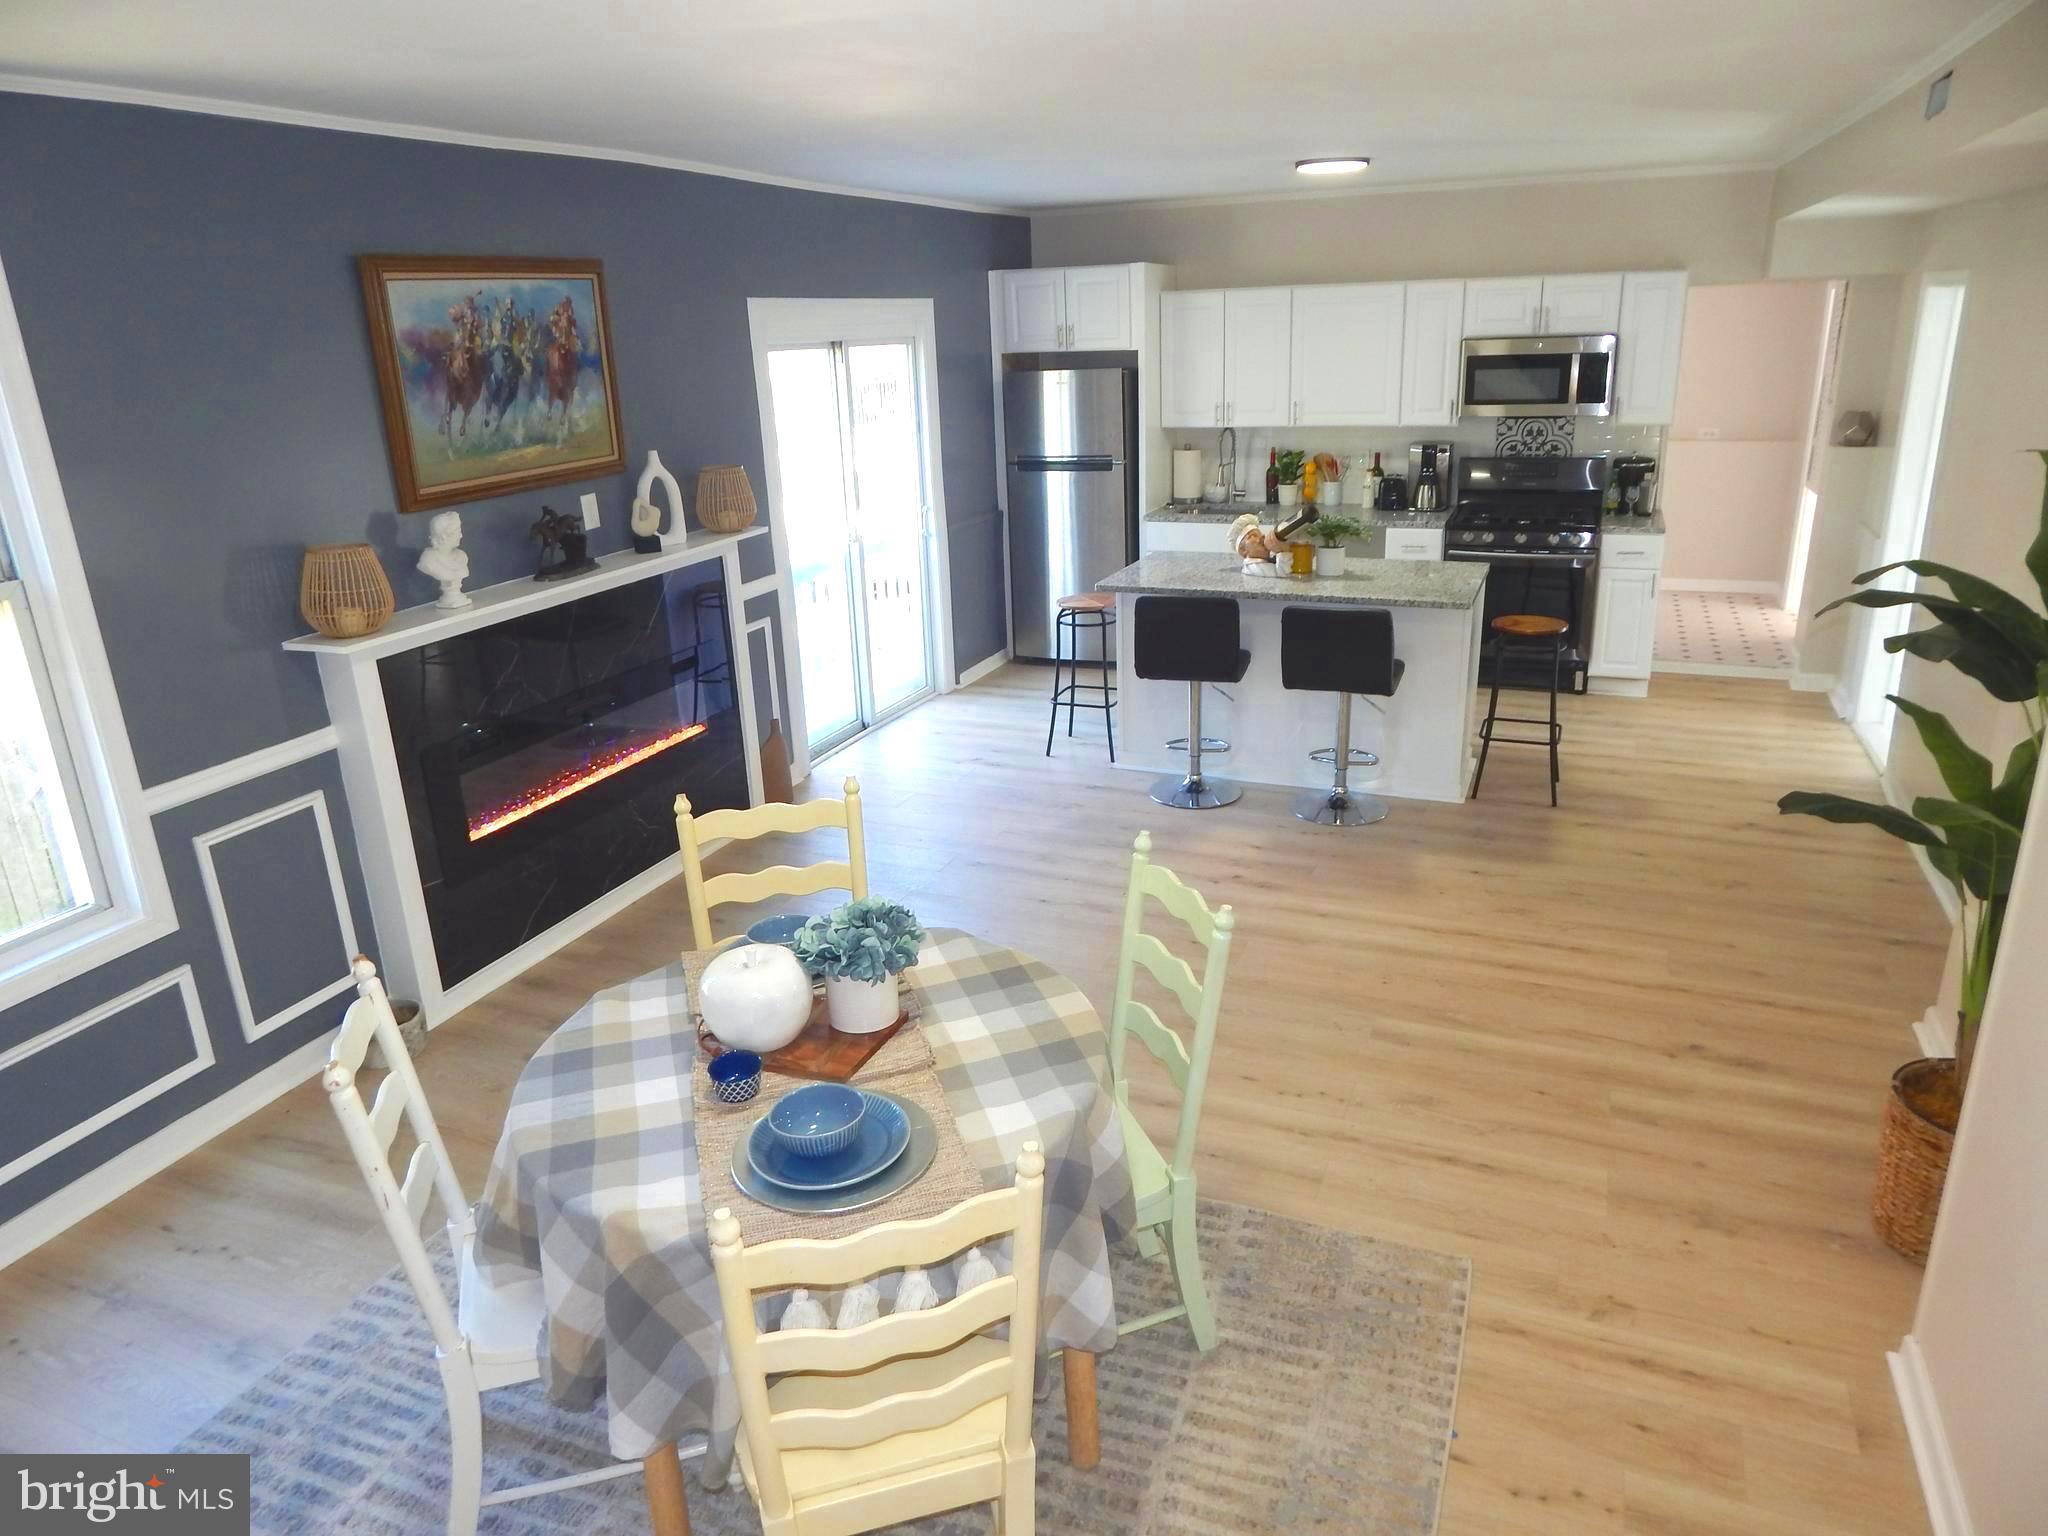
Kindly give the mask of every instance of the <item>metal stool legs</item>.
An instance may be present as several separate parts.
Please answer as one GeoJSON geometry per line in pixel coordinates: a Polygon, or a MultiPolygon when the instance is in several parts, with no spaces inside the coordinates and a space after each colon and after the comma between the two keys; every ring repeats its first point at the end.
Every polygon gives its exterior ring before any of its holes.
{"type": "Polygon", "coordinates": [[[1056,616],[1053,686],[1045,754],[1050,757],[1054,733],[1063,701],[1067,710],[1067,736],[1073,737],[1075,709],[1094,709],[1103,711],[1110,763],[1116,762],[1111,714],[1117,703],[1117,689],[1110,681],[1108,658],[1108,636],[1115,622],[1114,614],[1063,609],[1056,616]],[[1081,661],[1079,635],[1084,628],[1098,635],[1099,683],[1083,685],[1078,682],[1078,667],[1081,661]],[[1100,695],[1101,703],[1076,703],[1077,691],[1100,695]],[[1068,682],[1063,686],[1059,680],[1062,663],[1067,667],[1068,682]]]}
{"type": "Polygon", "coordinates": [[[1155,781],[1149,794],[1154,801],[1168,807],[1182,809],[1211,809],[1234,803],[1241,797],[1242,789],[1231,781],[1206,779],[1202,772],[1202,755],[1205,744],[1215,739],[1202,736],[1201,698],[1203,682],[1190,682],[1190,693],[1187,772],[1181,779],[1168,776],[1155,781]]]}
{"type": "MultiPolygon", "coordinates": [[[[1376,766],[1380,758],[1368,751],[1354,752],[1350,747],[1352,695],[1347,692],[1338,695],[1336,743],[1328,755],[1334,767],[1333,787],[1323,792],[1310,791],[1296,798],[1293,809],[1296,818],[1319,825],[1339,827],[1365,826],[1385,820],[1390,810],[1384,799],[1367,794],[1353,794],[1348,787],[1348,768],[1355,762],[1362,766],[1376,766]]],[[[1325,754],[1320,752],[1311,755],[1315,761],[1323,761],[1325,754]]]]}
{"type": "Polygon", "coordinates": [[[1549,760],[1551,805],[1556,808],[1561,777],[1560,749],[1562,729],[1558,716],[1558,696],[1560,691],[1563,644],[1561,636],[1551,640],[1552,661],[1547,718],[1502,716],[1497,713],[1501,674],[1507,648],[1505,637],[1498,637],[1494,644],[1493,678],[1486,715],[1480,727],[1481,749],[1470,794],[1477,799],[1491,745],[1497,740],[1505,744],[1547,746],[1549,760]],[[1528,724],[1547,728],[1545,738],[1526,738],[1514,736],[1495,736],[1495,726],[1499,723],[1528,724]]]}

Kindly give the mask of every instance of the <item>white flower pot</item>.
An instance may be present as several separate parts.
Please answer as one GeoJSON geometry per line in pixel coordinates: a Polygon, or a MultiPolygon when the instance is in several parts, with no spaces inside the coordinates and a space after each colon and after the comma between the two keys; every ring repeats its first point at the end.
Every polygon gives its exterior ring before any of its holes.
{"type": "Polygon", "coordinates": [[[877,983],[842,977],[826,977],[825,992],[829,1021],[833,1029],[846,1034],[867,1034],[887,1029],[895,1022],[901,1011],[899,1001],[900,976],[892,975],[877,983]]]}
{"type": "Polygon", "coordinates": [[[708,965],[698,983],[698,1008],[708,1028],[726,1048],[764,1054],[785,1047],[800,1034],[809,1018],[812,996],[810,980],[792,952],[779,945],[745,944],[719,955],[708,965]]]}
{"type": "Polygon", "coordinates": [[[1318,548],[1315,559],[1315,571],[1317,575],[1328,576],[1341,576],[1345,574],[1347,566],[1347,553],[1343,546],[1318,548]]]}
{"type": "Polygon", "coordinates": [[[1294,506],[1298,504],[1300,497],[1300,486],[1297,482],[1289,484],[1282,484],[1277,487],[1278,504],[1282,506],[1294,506]]]}

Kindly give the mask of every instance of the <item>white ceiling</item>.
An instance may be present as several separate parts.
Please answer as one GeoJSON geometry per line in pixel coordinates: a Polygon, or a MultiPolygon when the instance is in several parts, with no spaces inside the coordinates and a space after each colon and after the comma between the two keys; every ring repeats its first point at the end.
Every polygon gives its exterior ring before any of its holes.
{"type": "Polygon", "coordinates": [[[1296,191],[1293,160],[1319,154],[1370,153],[1372,186],[1778,163],[1900,85],[2009,2],[1942,0],[1212,0],[550,0],[0,0],[0,73],[677,160],[779,178],[1015,208],[1296,191]]]}

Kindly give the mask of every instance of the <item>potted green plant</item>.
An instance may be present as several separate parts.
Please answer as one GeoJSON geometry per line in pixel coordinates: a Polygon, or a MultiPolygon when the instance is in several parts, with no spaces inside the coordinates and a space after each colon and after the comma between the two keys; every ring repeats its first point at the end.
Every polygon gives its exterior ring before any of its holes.
{"type": "Polygon", "coordinates": [[[1300,450],[1282,450],[1277,453],[1278,493],[1279,505],[1290,506],[1298,504],[1300,492],[1300,482],[1306,458],[1305,452],[1300,450]]]}
{"type": "Polygon", "coordinates": [[[792,940],[793,951],[811,977],[823,978],[830,1026],[844,1033],[865,1034],[888,1028],[900,1015],[900,974],[915,962],[925,933],[912,913],[899,904],[872,897],[858,898],[806,923],[792,940]]]}
{"type": "Polygon", "coordinates": [[[1328,514],[1320,517],[1309,529],[1319,547],[1315,559],[1316,574],[1326,576],[1340,576],[1345,574],[1347,563],[1346,544],[1361,539],[1365,532],[1364,526],[1354,518],[1343,514],[1328,514]]]}
{"type": "MultiPolygon", "coordinates": [[[[1916,558],[1857,575],[1859,588],[1898,568],[1948,588],[1948,596],[1932,590],[1871,589],[1848,594],[1818,611],[1823,614],[1846,603],[1874,609],[1918,605],[1937,621],[1932,627],[1886,638],[1885,649],[1955,666],[2000,700],[2020,706],[2027,732],[1995,776],[1992,761],[1968,745],[1945,716],[1896,695],[1888,696],[1913,723],[1949,794],[1917,797],[1909,809],[1828,793],[1797,790],[1779,799],[1780,812],[1874,827],[1920,848],[1957,894],[1962,915],[1963,953],[1955,1058],[1912,1060],[1894,1074],[1885,1114],[1873,1215],[1879,1235],[1900,1253],[1924,1263],[1972,1061],[2018,850],[2048,724],[2048,617],[1987,580],[1936,562],[1916,558]]],[[[2048,494],[2044,494],[2040,528],[2024,559],[2048,604],[2048,494]]]]}

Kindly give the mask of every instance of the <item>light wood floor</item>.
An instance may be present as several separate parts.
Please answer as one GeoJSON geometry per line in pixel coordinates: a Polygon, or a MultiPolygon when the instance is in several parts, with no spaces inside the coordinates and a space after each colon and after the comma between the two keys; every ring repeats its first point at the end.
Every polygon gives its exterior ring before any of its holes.
{"type": "MultiPolygon", "coordinates": [[[[1144,777],[1104,765],[1098,717],[1042,758],[1044,671],[1016,667],[909,715],[828,762],[813,783],[823,793],[857,772],[867,798],[872,884],[938,924],[964,927],[1041,955],[1108,1000],[1128,841],[1150,826],[1157,859],[1241,915],[1198,1163],[1205,1195],[1473,1258],[1475,1291],[1443,1536],[1921,1536],[1927,1529],[1882,1355],[1906,1331],[1919,1274],[1871,1237],[1866,1212],[1883,1087],[1938,979],[1944,933],[1937,907],[1905,852],[1877,834],[1779,818],[1772,801],[1786,787],[1873,791],[1867,763],[1819,698],[1761,682],[1659,677],[1650,700],[1569,699],[1562,810],[1546,806],[1542,753],[1497,752],[1481,801],[1460,807],[1400,803],[1384,825],[1342,834],[1293,822],[1283,792],[1255,789],[1224,812],[1169,813],[1146,800],[1144,777]]],[[[309,1084],[0,1276],[0,1445],[19,1451],[166,1448],[250,1383],[391,1262],[317,1085],[309,1084]]],[[[663,963],[687,932],[678,882],[436,1031],[421,1067],[466,1181],[480,1184],[511,1085],[532,1048],[594,989],[663,963]]]]}

